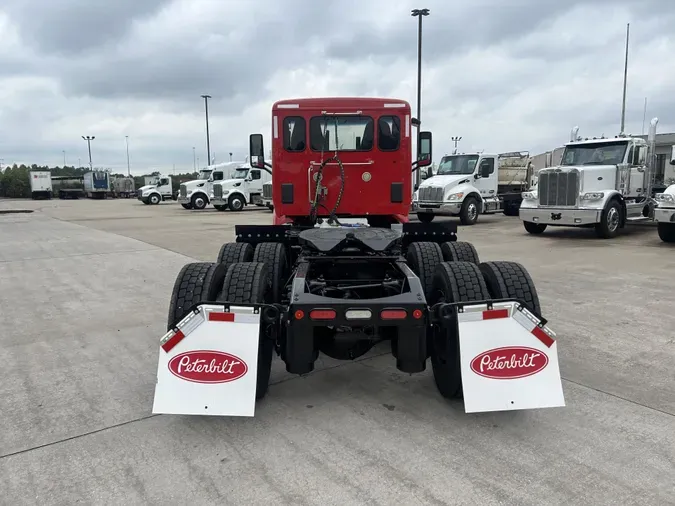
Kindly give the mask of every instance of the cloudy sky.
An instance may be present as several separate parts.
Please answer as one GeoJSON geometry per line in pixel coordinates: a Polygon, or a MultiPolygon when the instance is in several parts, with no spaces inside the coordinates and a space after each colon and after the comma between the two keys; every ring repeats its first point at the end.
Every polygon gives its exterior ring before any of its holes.
{"type": "Polygon", "coordinates": [[[660,132],[675,132],[675,2],[664,0],[473,0],[469,2],[434,0],[419,2],[375,0],[114,0],[2,0],[0,6],[0,155],[3,165],[20,162],[62,165],[64,149],[68,165],[87,162],[87,146],[81,135],[95,135],[92,147],[94,165],[126,170],[125,135],[129,136],[132,172],[154,169],[180,171],[193,168],[193,145],[202,166],[206,159],[203,93],[209,94],[211,145],[217,162],[245,157],[249,132],[262,132],[269,140],[271,103],[280,98],[329,95],[390,96],[416,102],[417,25],[409,9],[429,7],[432,14],[424,19],[422,120],[434,134],[435,158],[452,149],[451,136],[462,135],[461,148],[497,151],[529,150],[535,154],[566,142],[572,125],[580,125],[580,135],[615,135],[619,130],[626,23],[631,22],[627,116],[627,132],[642,133],[644,98],[648,98],[647,120],[658,115],[660,132]]]}

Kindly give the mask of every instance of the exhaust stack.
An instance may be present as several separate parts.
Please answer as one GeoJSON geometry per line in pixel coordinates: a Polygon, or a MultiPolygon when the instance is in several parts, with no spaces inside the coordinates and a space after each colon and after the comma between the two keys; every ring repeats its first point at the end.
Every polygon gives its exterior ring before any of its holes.
{"type": "Polygon", "coordinates": [[[579,126],[575,126],[571,131],[570,136],[570,142],[572,142],[576,141],[578,136],[579,126]]]}

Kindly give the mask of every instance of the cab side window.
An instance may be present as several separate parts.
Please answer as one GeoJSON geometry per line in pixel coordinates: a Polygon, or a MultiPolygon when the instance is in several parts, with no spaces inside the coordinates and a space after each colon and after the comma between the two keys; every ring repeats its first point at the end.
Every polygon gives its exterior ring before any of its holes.
{"type": "Polygon", "coordinates": [[[162,178],[159,183],[161,187],[162,186],[170,184],[168,178],[162,178]]]}
{"type": "Polygon", "coordinates": [[[259,170],[252,170],[250,171],[251,179],[253,180],[257,180],[261,179],[261,174],[259,170]]]}
{"type": "Polygon", "coordinates": [[[213,180],[215,181],[219,181],[224,179],[224,173],[222,172],[214,172],[213,175],[213,180]]]}
{"type": "Polygon", "coordinates": [[[494,173],[494,158],[486,158],[481,161],[479,172],[482,173],[487,167],[488,174],[491,174],[490,175],[494,173]]]}
{"type": "Polygon", "coordinates": [[[292,152],[301,152],[305,150],[306,146],[306,127],[305,118],[293,116],[284,117],[282,128],[283,128],[283,142],[285,150],[292,152]]]}
{"type": "Polygon", "coordinates": [[[400,118],[397,116],[381,116],[378,121],[378,146],[381,151],[393,151],[398,149],[400,144],[400,118]]]}

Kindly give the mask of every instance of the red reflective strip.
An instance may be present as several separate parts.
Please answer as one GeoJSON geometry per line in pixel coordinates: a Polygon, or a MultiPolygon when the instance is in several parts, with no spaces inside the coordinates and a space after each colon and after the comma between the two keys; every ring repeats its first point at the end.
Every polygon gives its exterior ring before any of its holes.
{"type": "Polygon", "coordinates": [[[171,337],[168,341],[165,342],[162,346],[165,352],[169,352],[174,347],[184,338],[185,338],[185,334],[182,331],[178,330],[175,335],[171,337]]]}
{"type": "Polygon", "coordinates": [[[209,321],[226,322],[235,322],[235,313],[215,312],[210,312],[208,318],[209,321]]]}
{"type": "Polygon", "coordinates": [[[534,336],[538,338],[544,345],[550,348],[555,342],[550,336],[539,327],[535,326],[531,332],[534,336]]]}
{"type": "Polygon", "coordinates": [[[509,314],[508,309],[500,309],[496,310],[491,310],[483,311],[482,314],[483,320],[497,319],[502,318],[508,318],[509,314]]]}

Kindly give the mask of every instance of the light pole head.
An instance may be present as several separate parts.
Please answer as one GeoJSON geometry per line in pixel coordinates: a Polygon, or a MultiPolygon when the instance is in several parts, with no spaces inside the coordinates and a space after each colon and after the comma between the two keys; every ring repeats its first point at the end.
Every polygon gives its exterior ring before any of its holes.
{"type": "Polygon", "coordinates": [[[412,17],[423,16],[427,16],[430,14],[430,10],[425,8],[426,9],[414,9],[410,12],[412,17]]]}
{"type": "Polygon", "coordinates": [[[201,97],[206,99],[213,98],[209,95],[206,94],[202,95],[201,96],[201,97]]]}

